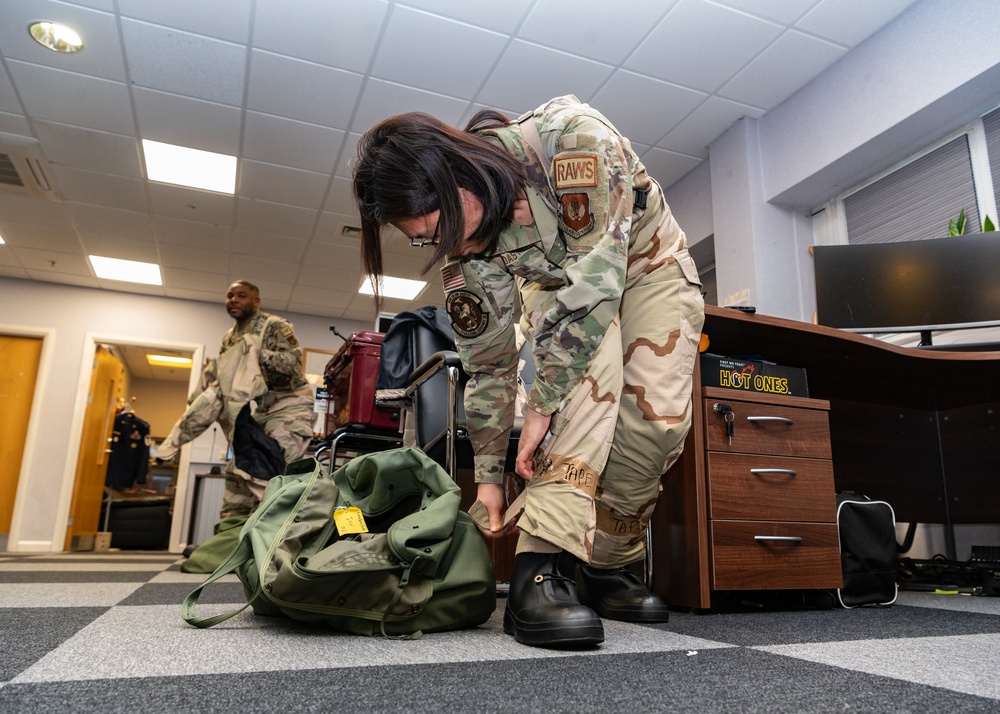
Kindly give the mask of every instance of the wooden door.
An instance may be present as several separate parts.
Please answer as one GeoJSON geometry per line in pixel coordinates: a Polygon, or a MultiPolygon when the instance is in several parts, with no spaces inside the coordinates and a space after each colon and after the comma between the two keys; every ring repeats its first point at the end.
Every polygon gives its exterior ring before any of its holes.
{"type": "Polygon", "coordinates": [[[42,346],[42,338],[0,335],[0,535],[9,534],[39,365],[42,346]]]}
{"type": "Polygon", "coordinates": [[[112,431],[116,404],[122,392],[125,375],[124,365],[105,348],[98,347],[95,354],[76,472],[69,522],[64,546],[65,550],[93,550],[94,535],[101,529],[100,518],[112,431]]]}

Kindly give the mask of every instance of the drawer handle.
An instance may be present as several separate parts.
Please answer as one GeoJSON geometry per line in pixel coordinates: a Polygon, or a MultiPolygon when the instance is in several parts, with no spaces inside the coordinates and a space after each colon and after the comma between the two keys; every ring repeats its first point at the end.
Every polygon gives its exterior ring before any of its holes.
{"type": "Polygon", "coordinates": [[[775,416],[747,416],[747,422],[781,422],[790,425],[794,424],[793,420],[785,417],[775,416]]]}
{"type": "Polygon", "coordinates": [[[768,536],[758,535],[754,537],[755,541],[762,542],[770,541],[783,542],[801,542],[803,537],[793,536],[768,536]]]}
{"type": "Polygon", "coordinates": [[[749,470],[751,474],[768,474],[768,473],[789,475],[792,476],[797,476],[797,471],[792,469],[776,468],[754,468],[749,470]]]}

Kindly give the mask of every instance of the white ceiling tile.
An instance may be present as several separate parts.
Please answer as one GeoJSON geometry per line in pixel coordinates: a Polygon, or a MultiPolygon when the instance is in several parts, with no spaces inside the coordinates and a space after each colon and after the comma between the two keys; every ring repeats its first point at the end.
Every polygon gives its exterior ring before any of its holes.
{"type": "Polygon", "coordinates": [[[468,98],[474,97],[483,80],[507,43],[506,36],[403,7],[397,7],[392,15],[372,70],[373,76],[453,96],[468,98]]]}
{"type": "Polygon", "coordinates": [[[152,218],[146,213],[109,209],[104,206],[98,206],[91,204],[67,203],[67,208],[73,224],[78,232],[100,233],[105,235],[137,240],[153,241],[152,223],[152,218]]]}
{"type": "Polygon", "coordinates": [[[30,279],[38,281],[56,283],[81,287],[94,288],[101,288],[100,281],[92,275],[55,272],[43,270],[32,269],[27,271],[30,279]]]}
{"type": "Polygon", "coordinates": [[[797,20],[809,12],[821,0],[716,0],[722,4],[744,11],[757,16],[787,25],[793,24],[797,20]]]}
{"type": "Polygon", "coordinates": [[[0,44],[6,57],[81,74],[119,81],[126,80],[118,31],[114,15],[64,3],[45,0],[4,0],[0,25],[0,44]],[[39,45],[28,33],[29,24],[40,19],[57,20],[71,26],[84,40],[84,51],[70,54],[54,52],[39,45]]]}
{"type": "Polygon", "coordinates": [[[258,199],[308,208],[319,208],[324,200],[330,175],[247,160],[241,162],[238,180],[238,195],[242,198],[258,199]]]}
{"type": "Polygon", "coordinates": [[[156,236],[161,248],[166,244],[221,251],[229,254],[232,229],[227,223],[223,225],[158,216],[153,218],[153,223],[156,236]]]}
{"type": "Polygon", "coordinates": [[[98,286],[103,289],[138,294],[161,296],[165,295],[163,286],[134,283],[125,281],[121,281],[98,279],[98,286]]]}
{"type": "Polygon", "coordinates": [[[707,94],[645,77],[625,70],[617,70],[612,77],[597,93],[589,103],[607,116],[620,132],[630,140],[651,144],[655,143],[689,114],[707,98],[707,94]],[[637,96],[641,96],[645,110],[640,113],[622,111],[616,112],[617,108],[627,107],[637,96]]]}
{"type": "Polygon", "coordinates": [[[785,99],[846,53],[843,47],[794,31],[787,31],[745,68],[718,91],[721,96],[746,104],[769,110],[785,99]]]}
{"type": "Polygon", "coordinates": [[[765,112],[755,108],[715,97],[711,97],[658,143],[658,147],[695,157],[708,158],[708,145],[741,117],[760,117],[765,112]]]}
{"type": "Polygon", "coordinates": [[[479,26],[505,33],[512,33],[517,28],[528,9],[534,4],[535,0],[505,0],[502,6],[502,11],[498,11],[498,6],[494,0],[406,0],[405,4],[414,7],[479,26]]]}
{"type": "Polygon", "coordinates": [[[299,262],[304,254],[307,242],[305,239],[293,238],[282,235],[237,229],[233,232],[232,251],[234,255],[238,254],[242,255],[266,258],[279,259],[283,261],[299,262]]]}
{"type": "MultiPolygon", "coordinates": [[[[360,266],[360,245],[353,248],[333,244],[313,242],[307,247],[304,264],[312,267],[345,269],[351,266],[360,266]]],[[[360,285],[360,277],[357,284],[360,285]]]]}
{"type": "Polygon", "coordinates": [[[131,80],[135,85],[177,94],[182,94],[209,101],[238,106],[242,105],[248,56],[245,46],[139,21],[123,19],[122,26],[131,80]]]}
{"type": "MultiPolygon", "coordinates": [[[[642,32],[609,34],[608,0],[574,0],[571,10],[562,2],[540,2],[535,4],[518,31],[518,37],[539,44],[616,65],[621,63],[635,48],[634,42],[642,36],[642,32]]],[[[628,4],[628,16],[642,19],[641,27],[650,27],[660,19],[670,4],[663,0],[634,0],[628,4]]]]}
{"type": "Polygon", "coordinates": [[[641,159],[649,175],[656,179],[663,186],[667,186],[677,181],[702,162],[701,159],[653,147],[642,154],[641,159]]]}
{"type": "Polygon", "coordinates": [[[507,49],[477,99],[485,104],[513,108],[522,112],[536,107],[554,97],[573,93],[583,101],[588,101],[614,70],[612,66],[521,41],[515,41],[507,49]]]}
{"type": "Polygon", "coordinates": [[[238,199],[238,209],[236,226],[240,228],[286,235],[302,238],[307,238],[311,235],[317,212],[316,210],[242,197],[238,199]]]}
{"type": "MultiPolygon", "coordinates": [[[[298,263],[280,261],[273,258],[264,258],[253,256],[238,255],[234,254],[231,260],[231,272],[236,275],[255,276],[246,278],[259,285],[259,278],[265,276],[269,279],[279,282],[291,284],[295,282],[299,267],[298,263]]],[[[283,299],[288,299],[286,295],[283,299]]]]}
{"type": "Polygon", "coordinates": [[[344,70],[327,67],[266,52],[253,51],[247,105],[249,109],[329,127],[347,128],[363,79],[362,75],[344,70]]]}
{"type": "Polygon", "coordinates": [[[228,274],[228,269],[224,271],[212,271],[185,269],[174,267],[163,267],[162,272],[165,282],[174,288],[201,291],[205,296],[212,295],[214,300],[219,302],[221,314],[227,287],[230,285],[228,274]]]}
{"type": "Polygon", "coordinates": [[[97,204],[129,211],[146,211],[147,207],[142,181],[138,179],[101,173],[65,166],[52,166],[52,171],[60,188],[60,192],[64,200],[72,202],[97,204]]]}
{"type": "Polygon", "coordinates": [[[341,310],[331,305],[316,306],[300,303],[289,302],[288,309],[295,312],[307,315],[319,316],[333,319],[337,319],[341,317],[341,310]]]}
{"type": "Polygon", "coordinates": [[[238,155],[242,114],[237,107],[136,87],[133,92],[140,136],[146,139],[229,155],[238,155]]]}
{"type": "MultiPolygon", "coordinates": [[[[358,213],[353,195],[352,181],[348,179],[339,177],[334,177],[333,182],[332,189],[324,207],[325,211],[331,212],[343,215],[349,215],[357,216],[358,213]]],[[[354,225],[360,225],[359,218],[353,218],[354,225]]]]}
{"type": "Polygon", "coordinates": [[[781,26],[702,0],[681,0],[649,35],[639,48],[625,63],[626,67],[635,71],[703,91],[713,92],[739,71],[782,32],[781,26]]]}
{"type": "Polygon", "coordinates": [[[358,142],[361,138],[361,134],[356,132],[349,132],[346,135],[337,167],[335,173],[336,176],[350,178],[353,176],[353,168],[356,157],[357,147],[358,142]]]}
{"type": "Polygon", "coordinates": [[[253,46],[284,55],[362,73],[368,68],[388,5],[381,0],[326,0],[319,2],[312,0],[258,0],[254,27],[253,46]]]}
{"type": "Polygon", "coordinates": [[[133,136],[127,136],[60,124],[40,120],[35,122],[35,129],[38,137],[45,147],[46,158],[53,164],[59,164],[136,178],[142,177],[136,140],[133,136]]]}
{"type": "Polygon", "coordinates": [[[171,244],[160,241],[158,245],[158,251],[160,258],[160,264],[165,267],[211,270],[228,275],[230,260],[230,256],[227,245],[224,249],[214,249],[171,244]]]}
{"type": "Polygon", "coordinates": [[[343,255],[345,259],[333,264],[341,266],[340,268],[304,261],[297,282],[300,286],[304,285],[351,293],[355,292],[361,283],[360,268],[350,269],[350,266],[359,266],[359,256],[355,253],[347,252],[343,255]]]}
{"type": "MultiPolygon", "coordinates": [[[[24,115],[0,112],[0,132],[20,136],[31,136],[31,130],[26,118],[24,115]]],[[[0,97],[0,106],[11,107],[6,103],[0,97]]]]}
{"type": "Polygon", "coordinates": [[[208,2],[201,0],[171,0],[167,2],[149,2],[149,0],[117,0],[122,16],[146,21],[236,43],[247,44],[249,37],[249,23],[252,0],[212,0],[208,2]]]}
{"type": "Polygon", "coordinates": [[[80,238],[86,255],[96,255],[113,258],[158,264],[159,260],[155,243],[147,241],[137,241],[97,234],[81,233],[80,238]]]}
{"type": "Polygon", "coordinates": [[[323,212],[320,217],[313,240],[321,242],[332,243],[349,247],[357,247],[360,242],[360,234],[345,234],[345,228],[360,228],[358,217],[335,213],[323,212]]]}
{"type": "Polygon", "coordinates": [[[88,261],[82,252],[69,253],[24,247],[12,246],[13,251],[21,266],[30,271],[43,271],[51,273],[63,273],[89,276],[93,275],[88,261]]]}
{"type": "Polygon", "coordinates": [[[6,192],[0,190],[0,216],[4,220],[16,221],[54,226],[72,227],[73,224],[65,204],[40,198],[29,197],[6,192]]]}
{"type": "Polygon", "coordinates": [[[0,106],[7,112],[17,112],[19,116],[23,116],[20,101],[17,96],[12,83],[6,72],[0,72],[0,106]]]}
{"type": "Polygon", "coordinates": [[[230,225],[233,217],[235,198],[231,195],[193,189],[149,181],[148,188],[153,215],[192,221],[230,225]]]}
{"type": "Polygon", "coordinates": [[[343,309],[347,307],[353,298],[353,291],[340,291],[327,288],[298,285],[293,291],[290,300],[291,305],[298,304],[317,306],[327,306],[337,309],[343,309]]]}
{"type": "Polygon", "coordinates": [[[363,133],[382,120],[399,113],[418,111],[427,113],[449,124],[455,125],[464,112],[467,102],[414,88],[371,78],[367,83],[358,105],[357,113],[352,123],[352,127],[356,132],[363,133]]]}
{"type": "Polygon", "coordinates": [[[26,279],[30,279],[30,273],[26,270],[15,265],[8,265],[4,264],[4,259],[2,254],[0,254],[0,275],[7,278],[26,279]]]}
{"type": "MultiPolygon", "coordinates": [[[[80,241],[75,231],[70,227],[62,227],[42,225],[35,223],[21,223],[0,218],[0,233],[7,245],[70,253],[77,253],[81,251],[80,241]]],[[[5,246],[0,246],[1,251],[5,246]]]]}
{"type": "Polygon", "coordinates": [[[881,0],[874,2],[863,0],[824,0],[796,24],[798,28],[815,34],[830,40],[852,46],[856,45],[879,29],[912,4],[916,0],[881,0]]]}
{"type": "Polygon", "coordinates": [[[120,82],[85,76],[12,60],[8,60],[7,65],[15,85],[18,89],[25,109],[33,118],[86,127],[117,134],[130,135],[134,133],[134,123],[126,85],[120,82]]]}
{"type": "Polygon", "coordinates": [[[219,301],[219,295],[215,292],[211,292],[203,290],[179,288],[172,286],[167,282],[164,286],[164,291],[167,297],[213,303],[219,301]]]}
{"type": "Polygon", "coordinates": [[[345,135],[344,131],[251,111],[246,114],[243,148],[243,156],[269,163],[329,174],[337,160],[345,135]]]}

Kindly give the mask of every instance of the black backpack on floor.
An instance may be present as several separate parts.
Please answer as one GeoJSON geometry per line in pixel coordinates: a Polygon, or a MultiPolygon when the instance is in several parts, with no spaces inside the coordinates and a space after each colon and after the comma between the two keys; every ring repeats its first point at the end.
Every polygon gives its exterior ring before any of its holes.
{"type": "Polygon", "coordinates": [[[865,496],[847,492],[837,494],[837,522],[839,531],[843,580],[843,587],[836,591],[837,603],[843,607],[850,608],[867,605],[888,606],[895,602],[897,595],[897,549],[894,511],[886,501],[874,501],[865,496]]]}

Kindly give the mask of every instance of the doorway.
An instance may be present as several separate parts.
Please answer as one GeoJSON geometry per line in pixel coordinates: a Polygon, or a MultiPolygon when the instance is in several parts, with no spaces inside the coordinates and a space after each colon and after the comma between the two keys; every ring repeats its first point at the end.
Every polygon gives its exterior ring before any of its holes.
{"type": "MultiPolygon", "coordinates": [[[[89,520],[99,519],[97,532],[111,533],[109,547],[124,550],[167,550],[178,553],[185,547],[191,497],[188,474],[190,460],[187,448],[183,448],[176,464],[154,462],[155,445],[163,439],[187,406],[187,397],[198,382],[204,353],[203,345],[176,343],[158,343],[106,335],[86,335],[81,375],[89,374],[97,356],[105,352],[122,366],[121,388],[113,397],[107,436],[95,436],[88,428],[87,412],[103,399],[104,388],[79,397],[71,433],[80,433],[80,455],[71,484],[64,485],[63,505],[70,525],[57,542],[65,538],[67,550],[71,545],[70,540],[79,517],[75,494],[82,486],[80,475],[85,449],[120,449],[129,456],[136,456],[130,450],[133,445],[146,457],[149,467],[129,481],[129,470],[116,469],[100,478],[101,501],[86,508],[89,520]],[[190,366],[151,364],[150,355],[191,359],[190,366]],[[106,482],[112,475],[114,483],[106,482]]],[[[88,549],[85,542],[76,546],[88,549]]]]}

